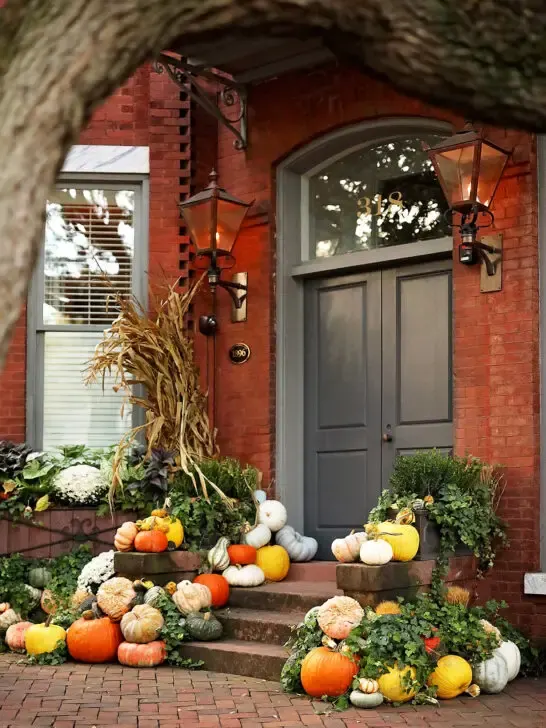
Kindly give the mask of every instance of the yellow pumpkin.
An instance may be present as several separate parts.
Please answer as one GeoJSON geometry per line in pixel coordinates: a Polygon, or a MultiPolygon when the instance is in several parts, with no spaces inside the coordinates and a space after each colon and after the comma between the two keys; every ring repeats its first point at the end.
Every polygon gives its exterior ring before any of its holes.
{"type": "Polygon", "coordinates": [[[184,530],[181,521],[178,519],[170,516],[166,519],[169,523],[169,529],[166,534],[169,542],[174,544],[176,548],[179,548],[183,541],[184,537],[184,530]]]}
{"type": "Polygon", "coordinates": [[[469,687],[472,681],[472,669],[469,663],[460,656],[452,655],[448,655],[439,659],[434,672],[429,676],[428,685],[437,687],[437,696],[442,699],[452,699],[464,693],[469,687]]]}
{"type": "Polygon", "coordinates": [[[393,551],[393,560],[396,561],[406,562],[412,560],[417,553],[419,546],[419,534],[416,528],[411,525],[406,525],[389,522],[383,522],[378,527],[381,539],[388,542],[391,546],[393,551]]]}
{"type": "Polygon", "coordinates": [[[380,676],[378,680],[379,690],[383,695],[385,699],[391,702],[406,702],[412,699],[416,693],[415,689],[407,692],[402,683],[402,679],[409,675],[414,681],[417,673],[413,667],[406,667],[402,670],[399,669],[397,663],[393,666],[388,668],[388,672],[380,676]]]}
{"type": "Polygon", "coordinates": [[[66,633],[64,629],[58,625],[43,623],[33,625],[26,630],[25,635],[25,646],[26,650],[29,655],[37,655],[54,651],[60,642],[66,642],[66,633]]]}
{"type": "Polygon", "coordinates": [[[276,582],[281,581],[287,576],[290,566],[290,560],[287,551],[282,547],[278,545],[272,546],[265,546],[257,550],[256,565],[261,568],[265,575],[266,580],[276,582]]]}

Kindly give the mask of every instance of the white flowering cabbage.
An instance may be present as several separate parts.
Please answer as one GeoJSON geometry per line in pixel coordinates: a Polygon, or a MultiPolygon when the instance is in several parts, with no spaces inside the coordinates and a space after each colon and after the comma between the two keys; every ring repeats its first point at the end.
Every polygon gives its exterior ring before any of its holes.
{"type": "Polygon", "coordinates": [[[77,585],[78,589],[86,590],[91,592],[104,582],[113,577],[115,573],[114,566],[114,550],[110,550],[102,553],[95,557],[84,566],[78,578],[77,585]]]}
{"type": "Polygon", "coordinates": [[[97,503],[108,488],[108,483],[99,469],[95,467],[80,464],[68,467],[57,474],[53,481],[53,489],[58,498],[70,504],[77,505],[93,505],[97,503]]]}

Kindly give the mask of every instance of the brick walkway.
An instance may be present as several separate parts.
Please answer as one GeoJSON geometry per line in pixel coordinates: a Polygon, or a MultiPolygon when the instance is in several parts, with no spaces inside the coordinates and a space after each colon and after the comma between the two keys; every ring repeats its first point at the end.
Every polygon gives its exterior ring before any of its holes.
{"type": "Polygon", "coordinates": [[[28,726],[52,726],[56,728],[186,728],[294,728],[304,726],[322,726],[326,728],[390,728],[408,726],[412,728],[467,728],[473,726],[490,726],[494,728],[546,728],[546,681],[517,681],[502,695],[444,701],[439,708],[405,706],[397,709],[384,706],[376,710],[324,714],[325,704],[285,695],[276,683],[200,671],[192,672],[164,667],[154,670],[135,670],[115,665],[92,666],[70,663],[57,667],[34,667],[25,665],[22,659],[12,655],[0,655],[0,728],[28,726]]]}

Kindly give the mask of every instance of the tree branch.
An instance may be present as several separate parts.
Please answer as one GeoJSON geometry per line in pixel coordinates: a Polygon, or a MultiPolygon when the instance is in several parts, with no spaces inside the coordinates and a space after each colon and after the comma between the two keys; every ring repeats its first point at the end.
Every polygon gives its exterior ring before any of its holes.
{"type": "Polygon", "coordinates": [[[98,103],[102,102],[143,62],[176,42],[179,47],[228,34],[260,34],[320,35],[334,49],[347,55],[365,71],[379,74],[401,90],[482,120],[536,130],[546,126],[546,47],[543,30],[546,25],[546,6],[539,0],[69,0],[10,0],[0,11],[0,160],[0,298],[3,307],[0,325],[0,363],[6,351],[8,335],[17,320],[42,239],[45,197],[54,183],[64,157],[98,103]]]}

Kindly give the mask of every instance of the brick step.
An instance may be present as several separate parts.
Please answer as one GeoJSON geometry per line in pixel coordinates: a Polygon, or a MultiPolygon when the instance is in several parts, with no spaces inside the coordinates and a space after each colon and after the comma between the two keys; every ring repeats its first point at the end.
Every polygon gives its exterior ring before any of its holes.
{"type": "Polygon", "coordinates": [[[240,607],[245,609],[284,612],[304,612],[313,607],[321,604],[332,596],[343,594],[337,587],[335,581],[318,582],[300,581],[285,581],[278,583],[273,583],[251,588],[236,587],[231,589],[229,603],[231,607],[240,607]]]}
{"type": "Polygon", "coordinates": [[[238,640],[251,641],[280,645],[284,645],[292,634],[292,627],[302,622],[306,612],[282,612],[236,608],[227,608],[215,613],[224,626],[224,634],[229,638],[233,638],[238,640]]]}
{"type": "Polygon", "coordinates": [[[309,562],[299,563],[292,562],[286,581],[290,581],[335,582],[336,578],[336,561],[313,561],[309,562]]]}
{"type": "Polygon", "coordinates": [[[233,639],[224,639],[217,642],[195,642],[182,646],[180,650],[183,657],[204,661],[204,668],[209,671],[252,677],[266,680],[279,681],[282,667],[288,656],[287,650],[278,645],[271,645],[260,642],[245,641],[233,639]]]}

